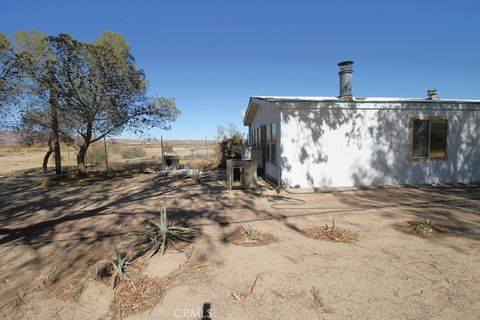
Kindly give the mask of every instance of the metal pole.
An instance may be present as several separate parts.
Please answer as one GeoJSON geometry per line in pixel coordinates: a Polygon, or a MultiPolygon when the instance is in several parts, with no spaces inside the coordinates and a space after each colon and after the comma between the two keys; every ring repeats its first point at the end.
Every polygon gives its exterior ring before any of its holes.
{"type": "Polygon", "coordinates": [[[109,172],[108,161],[107,147],[106,140],[106,136],[104,136],[104,144],[105,156],[106,172],[107,173],[109,172]]]}
{"type": "Polygon", "coordinates": [[[205,136],[205,161],[209,160],[208,159],[208,153],[207,140],[207,136],[205,136]]]}

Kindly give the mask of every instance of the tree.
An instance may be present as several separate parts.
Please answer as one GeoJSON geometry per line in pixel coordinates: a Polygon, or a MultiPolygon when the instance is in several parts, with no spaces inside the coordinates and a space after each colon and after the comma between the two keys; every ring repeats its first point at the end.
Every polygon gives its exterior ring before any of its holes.
{"type": "Polygon", "coordinates": [[[38,106],[44,107],[49,110],[44,112],[48,119],[48,126],[52,132],[50,136],[55,158],[55,167],[57,175],[62,173],[58,115],[59,103],[59,95],[58,72],[57,65],[58,61],[54,53],[51,41],[44,33],[36,31],[31,32],[19,32],[15,33],[15,37],[17,49],[21,56],[21,69],[24,80],[23,85],[23,91],[26,97],[27,105],[33,105],[32,101],[38,106]]]}
{"type": "Polygon", "coordinates": [[[17,56],[14,51],[8,38],[4,33],[0,33],[0,125],[5,125],[10,105],[16,102],[20,92],[20,88],[19,84],[20,80],[20,71],[17,56]]]}
{"type": "Polygon", "coordinates": [[[225,167],[227,159],[240,159],[243,151],[246,146],[247,146],[247,142],[244,138],[241,132],[238,131],[234,123],[230,123],[226,129],[224,126],[218,126],[216,138],[218,142],[217,152],[219,153],[220,159],[220,165],[225,167]]]}
{"type": "Polygon", "coordinates": [[[144,72],[136,66],[128,44],[122,35],[106,32],[95,42],[87,44],[79,42],[65,34],[50,38],[54,48],[54,53],[57,59],[59,90],[59,95],[68,108],[67,113],[81,139],[77,155],[78,171],[79,176],[86,176],[85,155],[90,145],[106,136],[117,135],[127,128],[136,133],[142,133],[150,127],[159,127],[163,129],[169,129],[168,124],[176,119],[179,112],[173,98],[149,97],[147,93],[147,82],[144,72]]]}
{"type": "Polygon", "coordinates": [[[217,126],[217,133],[215,137],[216,140],[220,142],[221,141],[225,139],[230,138],[236,135],[237,134],[241,135],[241,134],[238,130],[236,125],[233,123],[229,123],[227,127],[220,125],[217,126]]]}
{"type": "MultiPolygon", "coordinates": [[[[49,159],[54,150],[52,131],[50,125],[50,120],[48,110],[37,109],[32,107],[22,109],[20,120],[15,130],[20,134],[22,144],[29,146],[41,143],[47,145],[48,149],[44,156],[42,166],[43,172],[47,174],[47,168],[49,159]]],[[[73,141],[72,134],[72,129],[67,127],[68,121],[60,112],[59,123],[63,125],[59,130],[61,140],[68,143],[68,142],[73,141]]]]}

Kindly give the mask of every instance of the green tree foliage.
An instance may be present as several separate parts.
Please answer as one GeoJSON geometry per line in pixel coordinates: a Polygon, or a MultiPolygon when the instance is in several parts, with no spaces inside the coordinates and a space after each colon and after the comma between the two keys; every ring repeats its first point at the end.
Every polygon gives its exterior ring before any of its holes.
{"type": "Polygon", "coordinates": [[[79,149],[77,154],[78,172],[80,176],[86,175],[85,156],[89,146],[93,143],[107,136],[116,136],[126,129],[138,134],[145,133],[151,126],[169,130],[169,123],[175,120],[179,112],[173,98],[154,97],[147,95],[148,82],[143,71],[136,66],[129,45],[122,35],[109,32],[104,33],[95,43],[82,43],[65,34],[49,36],[37,31],[32,32],[16,32],[13,46],[5,35],[0,34],[0,114],[6,105],[11,104],[10,100],[21,95],[21,118],[18,128],[26,134],[26,143],[43,140],[54,149],[57,173],[61,173],[60,139],[63,131],[67,136],[72,137],[70,128],[74,128],[79,142],[79,149]]]}
{"type": "Polygon", "coordinates": [[[230,124],[226,129],[224,126],[217,126],[217,134],[216,138],[218,143],[217,151],[220,157],[220,165],[224,167],[226,166],[226,159],[241,159],[242,152],[247,145],[247,142],[244,138],[241,132],[239,132],[234,124],[230,124]]]}
{"type": "Polygon", "coordinates": [[[78,134],[83,138],[77,155],[78,171],[80,176],[86,175],[85,160],[85,155],[89,145],[101,139],[105,136],[116,135],[127,129],[137,133],[143,133],[145,129],[152,127],[159,127],[163,129],[169,129],[168,124],[176,119],[179,112],[173,99],[147,96],[147,82],[144,72],[136,66],[128,44],[121,35],[108,32],[102,35],[96,42],[88,44],[81,43],[66,35],[51,37],[55,54],[58,60],[60,91],[60,95],[68,107],[69,119],[73,122],[78,134]]]}
{"type": "Polygon", "coordinates": [[[6,125],[6,119],[9,113],[10,106],[16,102],[20,93],[20,81],[21,79],[20,70],[17,57],[13,49],[9,38],[4,34],[0,32],[0,126],[6,125]]]}
{"type": "MultiPolygon", "coordinates": [[[[37,114],[44,114],[48,120],[43,121],[36,125],[48,127],[51,132],[48,136],[49,138],[49,146],[52,145],[55,156],[55,164],[56,174],[62,174],[61,163],[59,124],[59,114],[61,107],[62,101],[59,96],[58,69],[58,60],[54,53],[52,43],[45,33],[35,31],[30,32],[19,32],[15,33],[15,37],[18,55],[18,63],[22,72],[22,91],[24,95],[23,103],[37,114]]],[[[32,118],[27,116],[28,123],[36,119],[41,119],[37,117],[32,118]]]]}

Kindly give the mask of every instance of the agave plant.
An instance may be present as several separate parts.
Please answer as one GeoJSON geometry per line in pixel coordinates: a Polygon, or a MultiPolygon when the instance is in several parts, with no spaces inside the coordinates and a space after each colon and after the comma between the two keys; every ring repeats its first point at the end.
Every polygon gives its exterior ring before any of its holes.
{"type": "Polygon", "coordinates": [[[416,227],[416,231],[421,231],[419,230],[422,229],[424,230],[421,230],[422,231],[428,232],[432,231],[432,220],[427,220],[424,216],[424,222],[419,223],[416,227]]]}
{"type": "Polygon", "coordinates": [[[334,231],[336,227],[335,218],[332,218],[332,226],[329,226],[326,222],[325,226],[325,230],[328,231],[334,231]]]}
{"type": "Polygon", "coordinates": [[[144,244],[143,252],[150,250],[152,250],[151,257],[159,251],[164,255],[168,245],[170,244],[175,248],[175,242],[179,240],[181,241],[192,242],[194,237],[198,231],[193,228],[177,226],[172,223],[167,221],[167,207],[165,205],[161,207],[159,220],[148,220],[147,222],[151,227],[151,229],[139,237],[137,240],[130,244],[131,246],[135,246],[144,244]]]}
{"type": "Polygon", "coordinates": [[[244,232],[247,236],[251,238],[256,236],[259,235],[259,231],[255,230],[251,225],[243,225],[242,228],[244,232]]]}
{"type": "Polygon", "coordinates": [[[128,277],[126,274],[125,269],[127,264],[130,259],[130,255],[125,254],[121,254],[115,246],[115,257],[112,261],[112,265],[115,271],[118,275],[128,277]]]}

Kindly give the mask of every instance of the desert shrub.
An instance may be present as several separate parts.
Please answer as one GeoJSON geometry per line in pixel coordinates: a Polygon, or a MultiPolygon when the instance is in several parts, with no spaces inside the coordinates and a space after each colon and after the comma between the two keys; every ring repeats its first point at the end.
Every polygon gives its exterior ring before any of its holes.
{"type": "Polygon", "coordinates": [[[91,146],[87,151],[86,159],[87,163],[90,163],[95,164],[105,162],[105,152],[104,148],[99,146],[95,147],[91,146]]]}
{"type": "Polygon", "coordinates": [[[112,153],[119,154],[122,148],[118,143],[119,142],[113,142],[113,141],[109,143],[108,147],[108,151],[112,153]]]}
{"type": "Polygon", "coordinates": [[[174,148],[173,148],[172,144],[168,143],[164,143],[163,146],[163,151],[166,153],[172,153],[174,152],[174,148]]]}
{"type": "Polygon", "coordinates": [[[215,152],[219,161],[219,166],[224,167],[226,166],[226,159],[241,159],[242,152],[247,145],[248,145],[246,140],[241,133],[233,123],[229,123],[228,127],[220,126],[217,127],[217,132],[216,139],[218,143],[215,149],[215,152]]]}
{"type": "Polygon", "coordinates": [[[119,152],[121,156],[125,159],[142,158],[146,155],[144,148],[135,146],[134,147],[130,147],[120,148],[119,152]]]}
{"type": "Polygon", "coordinates": [[[240,133],[238,133],[233,136],[229,138],[225,138],[220,142],[219,142],[220,164],[225,167],[227,159],[241,159],[242,152],[247,145],[246,141],[240,133]]]}

